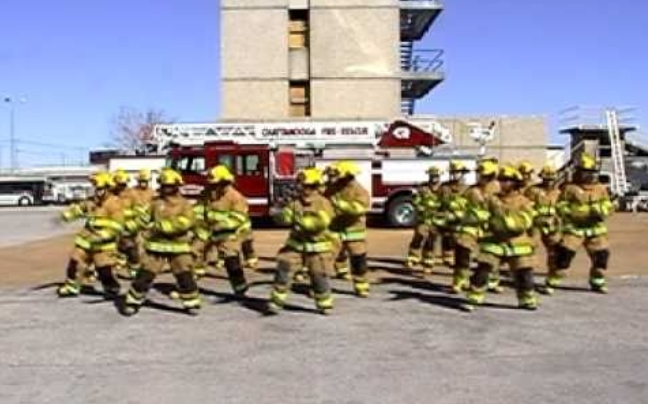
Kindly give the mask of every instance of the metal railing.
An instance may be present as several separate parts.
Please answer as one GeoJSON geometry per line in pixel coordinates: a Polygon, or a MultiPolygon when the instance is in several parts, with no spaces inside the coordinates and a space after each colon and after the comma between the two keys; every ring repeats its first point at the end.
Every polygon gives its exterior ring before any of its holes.
{"type": "Polygon", "coordinates": [[[441,49],[422,49],[420,50],[413,50],[410,66],[404,70],[411,72],[437,72],[443,67],[444,63],[443,56],[445,51],[441,49]]]}

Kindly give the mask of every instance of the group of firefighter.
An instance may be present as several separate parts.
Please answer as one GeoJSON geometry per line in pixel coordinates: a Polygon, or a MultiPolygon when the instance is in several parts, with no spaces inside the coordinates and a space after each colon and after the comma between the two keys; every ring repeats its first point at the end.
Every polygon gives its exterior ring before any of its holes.
{"type": "MultiPolygon", "coordinates": [[[[476,166],[477,184],[466,186],[466,177],[470,170],[459,161],[450,161],[449,180],[441,182],[442,172],[434,166],[428,170],[428,182],[420,186],[414,197],[417,222],[405,265],[413,270],[420,266],[429,274],[436,263],[435,242],[441,239],[442,260],[454,269],[451,290],[455,293],[467,293],[465,308],[471,310],[484,303],[487,291],[501,292],[500,269],[507,264],[522,309],[537,309],[534,277],[536,246],[540,241],[546,250],[548,273],[542,292],[550,295],[560,283],[580,246],[584,245],[591,259],[590,286],[596,292],[608,291],[604,274],[609,258],[606,221],[613,208],[605,187],[597,182],[597,163],[591,156],[582,155],[572,181],[559,187],[556,169],[546,165],[539,173],[540,183],[533,183],[534,168],[529,164],[501,165],[494,159],[481,159],[476,166]]],[[[176,279],[176,289],[171,294],[189,314],[196,314],[202,306],[198,283],[209,265],[225,268],[234,296],[244,299],[249,287],[244,270],[257,267],[248,201],[235,187],[236,178],[225,165],[219,165],[208,171],[206,188],[195,203],[181,195],[182,175],[169,167],[159,173],[157,193],[151,189],[151,172],[142,169],[137,176],[137,186],[129,188],[130,176],[123,170],[96,173],[91,178],[95,190],[92,197],[65,210],[61,217],[67,222],[82,219],[86,222],[75,238],[64,282],[57,290],[59,297],[74,297],[80,294],[84,285],[99,279],[106,299],[115,300],[122,314],[133,315],[140,311],[157,276],[170,270],[176,279]],[[128,289],[123,295],[117,274],[120,270],[131,281],[128,289]]],[[[268,314],[277,314],[285,307],[292,283],[310,280],[309,293],[320,313],[327,314],[332,310],[334,301],[330,283],[331,275],[352,282],[355,295],[362,298],[369,297],[367,250],[367,215],[370,209],[370,194],[358,181],[359,167],[351,161],[338,161],[321,170],[313,167],[299,171],[295,195],[274,212],[275,219],[290,229],[286,240],[277,253],[274,281],[265,309],[268,314]]]]}
{"type": "Polygon", "coordinates": [[[570,266],[578,248],[583,244],[591,260],[589,283],[593,291],[605,294],[608,290],[605,274],[610,256],[606,220],[614,209],[606,188],[598,182],[598,164],[592,156],[584,154],[578,160],[572,180],[560,186],[556,168],[546,164],[539,172],[539,183],[534,180],[534,167],[529,163],[499,165],[497,159],[484,159],[478,162],[476,170],[477,184],[466,186],[465,179],[469,169],[459,161],[450,162],[449,181],[441,183],[439,170],[435,167],[428,169],[429,182],[419,188],[414,201],[417,217],[417,223],[407,259],[407,266],[413,268],[422,265],[424,272],[431,272],[435,262],[435,241],[441,239],[442,260],[453,268],[451,291],[456,294],[465,293],[467,302],[463,307],[472,310],[484,303],[487,292],[501,293],[500,270],[506,264],[516,291],[520,308],[534,310],[538,307],[536,289],[547,295],[552,295],[561,282],[570,266]],[[538,266],[536,252],[541,243],[546,252],[547,275],[543,287],[535,288],[534,271],[538,266]]]}

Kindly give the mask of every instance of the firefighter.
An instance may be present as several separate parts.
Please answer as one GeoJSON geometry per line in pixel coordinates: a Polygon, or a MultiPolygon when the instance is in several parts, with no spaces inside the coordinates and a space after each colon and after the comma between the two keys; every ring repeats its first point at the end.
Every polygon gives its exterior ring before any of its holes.
{"type": "Polygon", "coordinates": [[[245,227],[242,239],[242,244],[241,248],[244,261],[244,266],[249,269],[256,269],[258,265],[259,259],[256,253],[254,246],[254,234],[252,228],[252,222],[249,220],[245,227]]]}
{"type": "Polygon", "coordinates": [[[134,188],[129,188],[129,184],[131,179],[129,174],[122,169],[117,169],[112,175],[114,185],[112,191],[114,195],[120,199],[124,208],[125,220],[124,228],[124,233],[119,241],[118,247],[118,266],[123,269],[126,269],[126,273],[130,278],[134,278],[136,272],[141,269],[140,255],[138,239],[138,235],[140,228],[137,216],[140,211],[136,209],[136,200],[134,188]]]}
{"type": "Polygon", "coordinates": [[[500,266],[501,262],[506,262],[512,272],[520,309],[537,310],[537,301],[534,290],[533,270],[534,266],[534,242],[527,232],[533,227],[534,217],[533,203],[520,192],[524,184],[522,176],[517,167],[506,165],[500,169],[498,177],[500,182],[501,192],[488,200],[488,229],[489,233],[480,244],[480,252],[477,258],[477,266],[470,280],[470,289],[467,296],[468,302],[465,307],[470,310],[474,310],[476,306],[483,304],[488,286],[489,273],[500,266]]]}
{"type": "Polygon", "coordinates": [[[539,237],[546,251],[546,264],[549,277],[555,277],[557,272],[555,259],[556,257],[556,249],[561,237],[559,230],[560,223],[556,208],[561,193],[560,189],[557,185],[557,171],[552,165],[545,165],[540,172],[541,183],[527,189],[525,196],[534,203],[534,209],[536,213],[534,231],[534,236],[539,237]]]}
{"type": "Polygon", "coordinates": [[[247,199],[240,193],[236,189],[233,185],[235,177],[225,165],[218,165],[210,170],[207,180],[208,185],[205,209],[205,221],[210,234],[209,244],[214,246],[218,252],[218,256],[224,263],[232,289],[237,296],[244,296],[248,290],[248,286],[243,269],[241,258],[241,244],[243,238],[250,228],[250,222],[247,199]]]}
{"type": "Polygon", "coordinates": [[[533,166],[530,162],[526,161],[522,161],[518,166],[518,170],[522,176],[523,179],[521,191],[525,195],[530,188],[535,185],[533,177],[535,170],[533,166]]]}
{"type": "MultiPolygon", "coordinates": [[[[206,220],[207,191],[203,190],[193,207],[193,209],[195,224],[193,233],[192,248],[194,259],[194,273],[197,278],[204,277],[207,273],[207,249],[210,233],[206,220]]],[[[172,297],[179,297],[176,292],[172,297]]]]}
{"type": "MultiPolygon", "coordinates": [[[[500,188],[497,179],[498,165],[490,160],[483,160],[478,163],[477,170],[478,177],[477,184],[472,186],[465,192],[466,206],[461,215],[460,223],[457,228],[457,234],[455,252],[455,261],[452,288],[453,293],[458,294],[467,289],[470,283],[470,269],[471,261],[479,251],[479,243],[484,237],[489,214],[487,201],[499,192],[500,188]]],[[[490,280],[492,289],[499,287],[499,283],[494,286],[490,280]]]]}
{"type": "Polygon", "coordinates": [[[113,298],[119,295],[120,285],[114,274],[115,254],[117,250],[117,243],[123,231],[124,216],[122,202],[109,191],[113,185],[111,174],[102,172],[92,176],[92,182],[94,189],[94,196],[81,203],[73,205],[62,213],[62,220],[70,222],[81,218],[85,218],[85,226],[77,235],[74,241],[74,247],[67,268],[67,277],[65,283],[58,288],[57,292],[60,297],[75,297],[79,295],[81,287],[78,279],[80,271],[85,272],[93,264],[103,288],[106,298],[113,298]]]}
{"type": "Polygon", "coordinates": [[[608,288],[605,276],[610,254],[606,221],[613,211],[613,206],[606,188],[603,184],[599,183],[597,177],[598,169],[596,159],[590,155],[584,153],[579,159],[577,164],[574,181],[565,186],[558,202],[558,209],[562,222],[561,228],[562,234],[562,239],[556,250],[556,272],[547,277],[546,282],[545,293],[549,294],[553,293],[555,287],[559,286],[565,271],[569,268],[578,248],[583,244],[590,258],[591,264],[589,282],[592,290],[601,293],[607,293],[608,288]]]}
{"type": "Polygon", "coordinates": [[[150,211],[147,217],[147,228],[143,243],[145,252],[142,269],[137,274],[123,302],[122,311],[124,315],[133,315],[137,313],[144,302],[149,291],[157,275],[161,273],[167,263],[175,276],[182,305],[187,312],[196,315],[201,306],[201,302],[197,284],[192,272],[193,261],[191,243],[191,231],[194,225],[193,209],[191,203],[180,194],[179,188],[183,181],[181,175],[172,169],[166,168],[160,173],[159,182],[160,186],[159,195],[152,201],[150,211]]]}
{"type": "Polygon", "coordinates": [[[370,194],[355,178],[360,172],[359,168],[355,163],[348,161],[340,161],[327,168],[328,184],[324,194],[331,202],[335,210],[335,216],[331,224],[331,229],[339,240],[339,247],[337,251],[336,268],[338,277],[348,278],[344,270],[349,260],[351,264],[351,274],[356,297],[369,297],[370,286],[367,277],[368,268],[367,263],[367,216],[370,206],[370,194]],[[349,259],[343,261],[341,254],[348,253],[349,259]]]}
{"type": "Polygon", "coordinates": [[[433,223],[439,230],[442,240],[442,257],[446,265],[453,266],[453,256],[455,245],[456,227],[459,223],[459,217],[465,209],[466,201],[463,195],[467,188],[465,181],[466,174],[470,171],[462,162],[453,160],[450,161],[449,180],[443,183],[439,189],[439,197],[441,204],[439,209],[433,218],[433,223]]]}
{"type": "Polygon", "coordinates": [[[319,188],[324,182],[322,171],[315,168],[307,168],[300,172],[298,179],[300,190],[299,195],[283,208],[277,219],[280,223],[291,226],[291,230],[287,240],[278,253],[277,260],[277,270],[275,276],[273,289],[268,304],[268,313],[277,314],[284,306],[287,299],[291,281],[291,274],[305,267],[308,269],[311,286],[317,308],[322,314],[329,314],[333,307],[333,298],[329,282],[328,275],[333,269],[334,263],[334,247],[328,230],[334,215],[334,209],[330,201],[319,192],[319,188]]]}
{"type": "Polygon", "coordinates": [[[413,202],[416,210],[416,224],[414,230],[414,234],[410,243],[406,266],[411,269],[422,263],[425,274],[431,274],[434,264],[434,260],[435,244],[437,233],[432,221],[434,215],[440,207],[440,202],[438,194],[440,183],[440,177],[441,173],[438,167],[433,166],[427,169],[428,178],[428,182],[420,186],[416,191],[413,202]]]}
{"type": "MultiPolygon", "coordinates": [[[[138,230],[142,230],[142,223],[149,214],[151,204],[156,195],[155,191],[151,188],[150,184],[152,179],[151,171],[147,169],[140,169],[136,177],[137,185],[130,189],[130,193],[133,211],[131,221],[126,223],[136,222],[138,230]]],[[[139,231],[135,239],[136,248],[133,249],[133,255],[129,257],[130,263],[129,267],[130,271],[129,275],[134,278],[141,267],[141,256],[143,252],[142,238],[139,231]]]]}

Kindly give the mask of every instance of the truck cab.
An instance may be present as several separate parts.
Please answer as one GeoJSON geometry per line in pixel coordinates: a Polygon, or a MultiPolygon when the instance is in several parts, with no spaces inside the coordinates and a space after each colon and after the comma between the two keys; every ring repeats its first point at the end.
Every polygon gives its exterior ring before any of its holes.
{"type": "Polygon", "coordinates": [[[281,204],[292,196],[297,172],[303,167],[312,165],[312,158],[290,149],[273,149],[266,145],[248,145],[231,142],[211,142],[199,147],[175,147],[169,154],[167,165],[179,171],[185,182],[181,190],[184,195],[193,198],[198,198],[204,189],[208,170],[217,165],[226,165],[236,177],[236,187],[247,198],[250,208],[250,215],[254,217],[263,217],[268,215],[273,207],[281,204]]]}

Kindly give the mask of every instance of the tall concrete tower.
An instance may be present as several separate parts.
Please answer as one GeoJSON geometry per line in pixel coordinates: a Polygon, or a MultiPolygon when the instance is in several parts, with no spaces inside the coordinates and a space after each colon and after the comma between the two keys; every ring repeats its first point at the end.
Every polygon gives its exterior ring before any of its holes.
{"type": "Polygon", "coordinates": [[[221,0],[222,120],[346,119],[389,119],[414,112],[414,102],[425,95],[443,80],[441,50],[415,50],[414,43],[423,38],[442,9],[440,1],[418,0],[221,0]]]}

